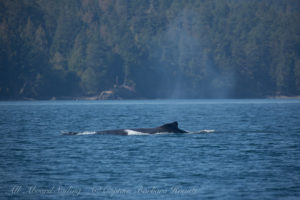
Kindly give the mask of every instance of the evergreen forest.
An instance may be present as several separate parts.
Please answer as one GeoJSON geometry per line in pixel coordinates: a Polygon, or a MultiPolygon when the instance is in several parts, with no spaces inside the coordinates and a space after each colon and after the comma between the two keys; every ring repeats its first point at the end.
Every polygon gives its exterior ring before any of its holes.
{"type": "Polygon", "coordinates": [[[150,99],[159,98],[260,98],[279,96],[300,96],[300,0],[253,0],[249,1],[239,0],[0,0],[0,100],[21,99],[69,99],[98,96],[105,91],[124,91],[117,94],[118,98],[150,99]]]}

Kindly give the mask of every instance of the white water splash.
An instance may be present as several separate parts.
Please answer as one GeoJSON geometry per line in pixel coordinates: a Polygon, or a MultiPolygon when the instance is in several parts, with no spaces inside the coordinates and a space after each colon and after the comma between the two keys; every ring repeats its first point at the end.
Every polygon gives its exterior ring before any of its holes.
{"type": "Polygon", "coordinates": [[[190,134],[194,134],[207,133],[213,133],[216,131],[212,129],[205,129],[203,130],[196,131],[190,132],[187,133],[190,134]]]}

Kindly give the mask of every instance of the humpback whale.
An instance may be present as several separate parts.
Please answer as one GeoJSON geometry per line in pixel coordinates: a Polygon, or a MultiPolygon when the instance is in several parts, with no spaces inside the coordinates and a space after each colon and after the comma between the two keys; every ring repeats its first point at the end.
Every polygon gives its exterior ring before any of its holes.
{"type": "MultiPolygon", "coordinates": [[[[178,122],[176,121],[174,122],[165,124],[161,126],[153,128],[143,128],[125,129],[107,130],[100,131],[96,131],[95,134],[106,134],[123,135],[128,135],[130,131],[138,132],[143,133],[149,134],[164,133],[187,133],[187,131],[182,130],[178,128],[178,122]]],[[[78,132],[65,132],[67,133],[63,133],[63,135],[77,135],[80,133],[78,132]]]]}

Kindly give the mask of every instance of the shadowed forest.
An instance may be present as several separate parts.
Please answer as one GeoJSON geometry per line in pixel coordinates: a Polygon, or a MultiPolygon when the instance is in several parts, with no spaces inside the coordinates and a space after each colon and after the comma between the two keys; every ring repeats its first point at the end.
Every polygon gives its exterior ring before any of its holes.
{"type": "Polygon", "coordinates": [[[227,98],[261,98],[280,95],[291,96],[300,95],[300,0],[253,0],[249,1],[223,0],[143,0],[139,1],[107,0],[0,0],[0,99],[37,99],[93,97],[103,98],[103,91],[107,91],[107,98],[227,98]]]}

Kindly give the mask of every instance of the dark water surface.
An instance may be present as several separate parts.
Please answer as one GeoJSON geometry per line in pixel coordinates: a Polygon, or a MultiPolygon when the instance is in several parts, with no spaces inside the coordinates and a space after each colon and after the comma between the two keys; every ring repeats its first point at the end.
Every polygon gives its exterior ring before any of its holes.
{"type": "Polygon", "coordinates": [[[300,100],[157,100],[153,101],[48,101],[26,102],[0,102],[0,199],[6,199],[149,199],[290,199],[300,199],[300,100]],[[124,128],[153,127],[177,120],[180,128],[194,132],[201,130],[214,130],[214,132],[202,134],[172,134],[120,136],[87,134],[98,130],[124,128]],[[79,131],[88,135],[68,136],[60,135],[66,131],[79,131]]]}

